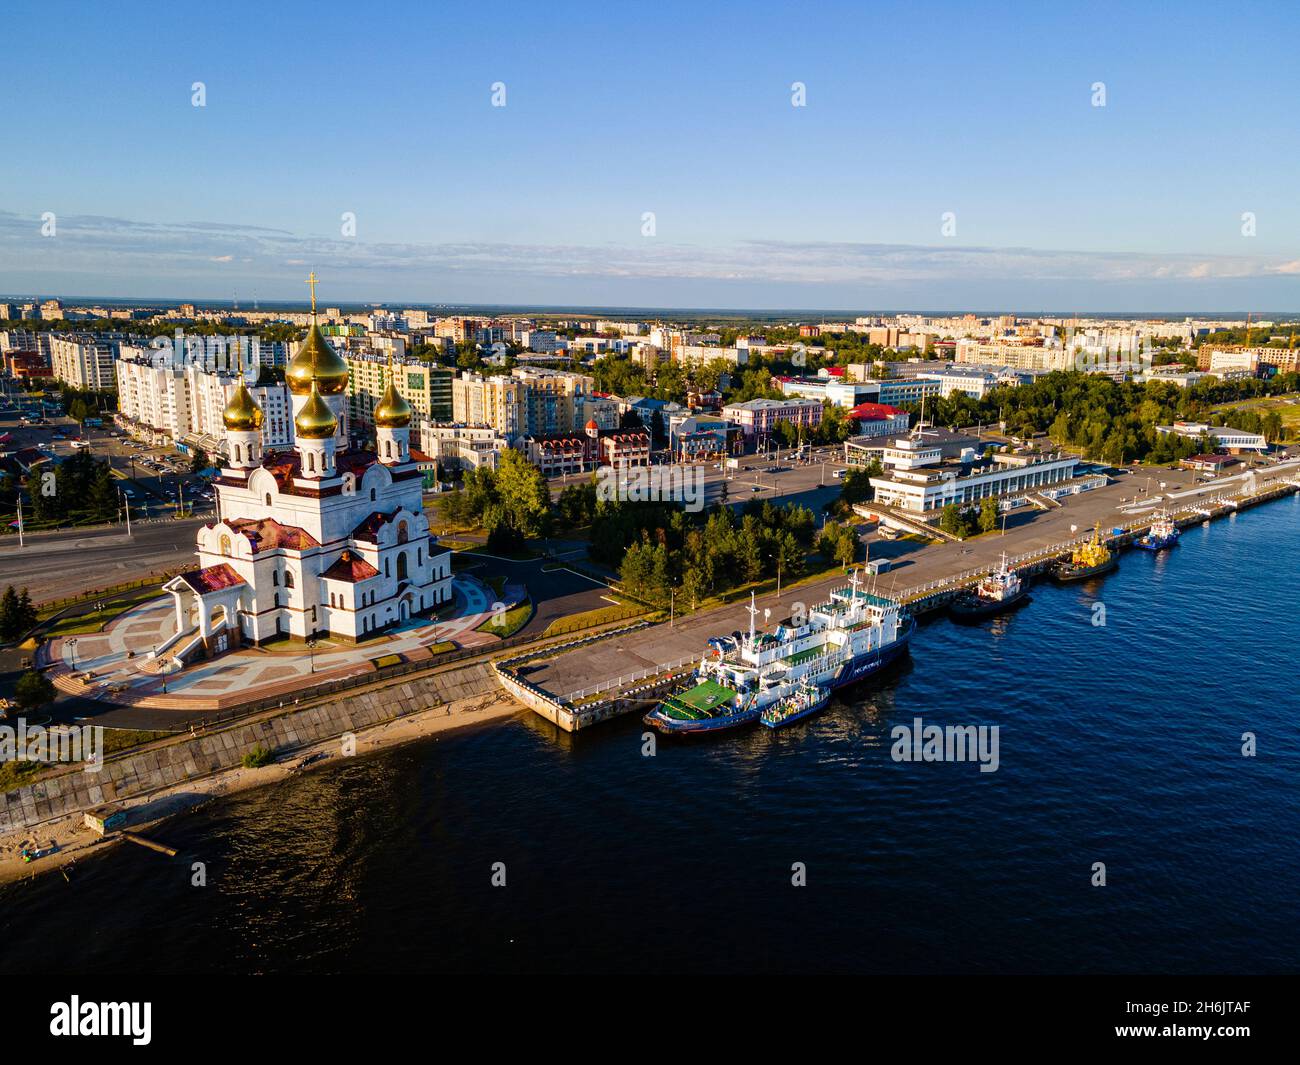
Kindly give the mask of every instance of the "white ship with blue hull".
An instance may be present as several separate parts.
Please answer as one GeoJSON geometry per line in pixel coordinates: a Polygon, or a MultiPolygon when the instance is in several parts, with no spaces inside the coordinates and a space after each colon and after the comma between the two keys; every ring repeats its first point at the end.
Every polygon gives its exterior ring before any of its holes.
{"type": "Polygon", "coordinates": [[[755,632],[757,609],[751,596],[749,633],[711,639],[691,684],[663,700],[644,720],[666,734],[714,731],[756,722],[766,708],[812,685],[829,691],[857,682],[884,668],[905,653],[915,624],[896,601],[863,589],[856,570],[848,586],[833,591],[828,600],[809,609],[806,617],[788,617],[771,632],[755,632]]]}

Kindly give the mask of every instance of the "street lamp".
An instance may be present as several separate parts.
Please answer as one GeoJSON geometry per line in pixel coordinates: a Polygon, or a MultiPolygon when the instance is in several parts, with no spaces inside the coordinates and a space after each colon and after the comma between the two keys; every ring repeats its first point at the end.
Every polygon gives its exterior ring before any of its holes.
{"type": "Polygon", "coordinates": [[[74,673],[76,669],[76,657],[75,657],[77,642],[76,638],[68,639],[68,646],[71,653],[71,668],[74,673]]]}
{"type": "Polygon", "coordinates": [[[314,652],[317,642],[315,637],[310,637],[306,640],[309,653],[309,673],[314,674],[314,652]]]}

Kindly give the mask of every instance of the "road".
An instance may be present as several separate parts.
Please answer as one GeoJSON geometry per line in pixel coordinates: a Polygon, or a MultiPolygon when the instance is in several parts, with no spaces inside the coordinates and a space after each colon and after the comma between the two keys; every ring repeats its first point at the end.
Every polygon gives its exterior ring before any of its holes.
{"type": "Polygon", "coordinates": [[[155,570],[185,566],[194,561],[196,530],[204,518],[133,523],[129,539],[122,527],[35,534],[26,538],[26,546],[18,548],[16,536],[6,537],[0,550],[0,587],[27,587],[36,602],[46,602],[137,579],[155,570]]]}

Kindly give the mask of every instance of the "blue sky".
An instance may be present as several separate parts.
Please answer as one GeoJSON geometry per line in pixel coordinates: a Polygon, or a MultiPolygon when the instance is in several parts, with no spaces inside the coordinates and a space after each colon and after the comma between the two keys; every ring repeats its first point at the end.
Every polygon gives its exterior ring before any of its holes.
{"type": "Polygon", "coordinates": [[[1300,147],[1294,134],[1297,10],[1291,5],[960,4],[614,3],[339,4],[11,5],[0,90],[12,132],[0,163],[0,292],[297,299],[308,267],[323,277],[322,298],[401,301],[828,308],[1300,309],[1300,147]],[[805,83],[807,107],[791,107],[792,83],[805,83]],[[55,212],[56,236],[40,236],[40,216],[55,212]],[[193,82],[206,83],[206,107],[191,106],[193,82]],[[505,83],[506,107],[491,106],[492,83],[505,83]],[[356,214],[356,237],[340,233],[343,212],[356,214]],[[1106,107],[1092,107],[1094,82],[1105,82],[1106,107]],[[1254,212],[1256,236],[1242,236],[1242,213],[1254,212]],[[655,235],[642,236],[643,213],[655,213],[655,235]],[[956,233],[940,232],[945,211],[956,215],[956,233]]]}

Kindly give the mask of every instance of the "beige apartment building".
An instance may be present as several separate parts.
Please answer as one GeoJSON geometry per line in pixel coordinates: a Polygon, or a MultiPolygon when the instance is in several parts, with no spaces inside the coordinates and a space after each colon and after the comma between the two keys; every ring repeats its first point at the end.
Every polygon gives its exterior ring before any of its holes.
{"type": "MultiPolygon", "coordinates": [[[[417,429],[430,422],[454,421],[453,384],[455,373],[453,369],[414,358],[393,359],[392,378],[397,391],[408,403],[414,411],[413,428],[417,429]]],[[[389,360],[383,352],[345,352],[345,360],[349,368],[348,401],[352,422],[359,428],[373,429],[373,412],[383,395],[388,382],[389,360]]]]}
{"type": "Polygon", "coordinates": [[[589,418],[588,407],[594,391],[594,379],[586,375],[533,367],[516,367],[510,376],[466,373],[457,378],[452,385],[452,420],[458,424],[490,426],[515,445],[526,436],[541,436],[569,433],[582,428],[589,418]]]}
{"type": "Polygon", "coordinates": [[[1212,372],[1232,370],[1247,370],[1254,373],[1260,365],[1276,366],[1279,373],[1300,371],[1300,349],[1267,347],[1202,346],[1197,350],[1198,368],[1212,372]]]}
{"type": "Polygon", "coordinates": [[[116,387],[115,365],[115,345],[110,341],[92,338],[56,337],[50,340],[51,372],[53,377],[76,388],[85,389],[112,389],[116,387]]]}
{"type": "Polygon", "coordinates": [[[961,363],[1010,367],[1015,369],[1066,370],[1073,368],[1074,354],[1058,344],[1017,342],[1013,340],[999,341],[984,341],[965,338],[957,341],[955,348],[955,361],[961,363]]]}

